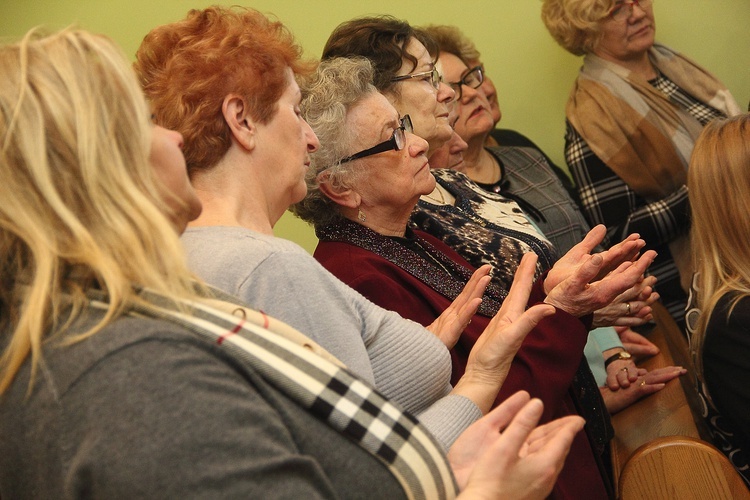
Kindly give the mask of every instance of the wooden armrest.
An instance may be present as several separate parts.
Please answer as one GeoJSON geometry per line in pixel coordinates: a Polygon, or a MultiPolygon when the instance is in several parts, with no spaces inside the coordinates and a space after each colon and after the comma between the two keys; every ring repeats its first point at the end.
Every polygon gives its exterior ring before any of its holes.
{"type": "Polygon", "coordinates": [[[739,475],[724,455],[710,444],[695,438],[680,436],[670,436],[652,440],[639,448],[625,464],[620,477],[618,495],[622,500],[637,499],[665,499],[669,498],[690,499],[750,499],[750,492],[739,475]]]}
{"type": "MultiPolygon", "coordinates": [[[[611,443],[613,469],[616,489],[619,475],[627,461],[638,448],[652,440],[660,437],[680,435],[698,438],[702,437],[694,417],[694,411],[686,395],[686,389],[680,381],[672,380],[662,390],[634,404],[613,416],[612,421],[615,432],[615,436],[611,443]]],[[[687,379],[691,377],[692,364],[687,364],[689,359],[676,363],[672,356],[672,350],[667,338],[682,334],[669,314],[660,304],[654,304],[654,314],[656,326],[647,336],[660,350],[659,354],[639,364],[649,370],[677,364],[687,367],[689,373],[679,379],[687,379]]],[[[670,343],[680,342],[678,338],[670,343]]],[[[687,350],[686,340],[683,341],[687,350]]]]}
{"type": "Polygon", "coordinates": [[[709,439],[700,411],[700,404],[694,384],[694,369],[689,354],[686,338],[663,307],[655,303],[654,314],[656,327],[647,337],[660,349],[660,353],[640,364],[649,370],[672,365],[682,365],[689,373],[668,383],[664,389],[630,406],[611,418],[616,433],[611,445],[615,489],[620,499],[664,499],[668,498],[707,499],[750,499],[750,492],[741,477],[723,454],[703,439],[709,439]]]}

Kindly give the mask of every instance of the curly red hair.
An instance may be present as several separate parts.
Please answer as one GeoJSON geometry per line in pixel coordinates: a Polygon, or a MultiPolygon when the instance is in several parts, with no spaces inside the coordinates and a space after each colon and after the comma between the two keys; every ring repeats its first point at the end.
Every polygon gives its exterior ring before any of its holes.
{"type": "Polygon", "coordinates": [[[296,74],[310,73],[312,65],[301,60],[302,50],[296,43],[292,34],[281,22],[272,20],[256,10],[244,8],[227,8],[214,6],[203,10],[191,10],[184,20],[154,28],[144,39],[136,54],[135,70],[146,95],[151,102],[155,121],[164,127],[179,131],[184,137],[184,152],[189,171],[211,168],[225,155],[231,144],[231,134],[222,114],[222,102],[231,92],[242,96],[248,104],[250,116],[259,123],[266,123],[275,115],[277,102],[287,86],[285,71],[288,66],[296,74]]]}

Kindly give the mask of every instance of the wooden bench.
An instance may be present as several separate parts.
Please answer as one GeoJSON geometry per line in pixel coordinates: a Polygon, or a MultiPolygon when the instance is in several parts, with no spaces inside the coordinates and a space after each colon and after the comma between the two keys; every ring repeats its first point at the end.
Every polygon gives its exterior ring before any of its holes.
{"type": "Polygon", "coordinates": [[[725,456],[706,441],[708,434],[700,413],[700,404],[694,385],[694,371],[685,337],[666,310],[658,304],[654,308],[655,328],[646,336],[660,348],[660,354],[638,364],[650,370],[668,365],[679,365],[688,369],[688,374],[670,382],[664,389],[638,402],[615,415],[612,420],[615,432],[611,445],[615,487],[618,497],[624,500],[637,499],[750,499],[750,492],[742,479],[725,456]]]}

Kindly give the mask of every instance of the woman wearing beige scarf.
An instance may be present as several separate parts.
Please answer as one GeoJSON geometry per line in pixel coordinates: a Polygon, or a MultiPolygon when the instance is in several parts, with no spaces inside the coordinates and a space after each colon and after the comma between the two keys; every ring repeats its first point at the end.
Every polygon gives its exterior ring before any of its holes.
{"type": "Polygon", "coordinates": [[[685,289],[690,280],[688,233],[690,222],[686,183],[687,167],[694,142],[705,124],[717,117],[736,115],[740,111],[729,91],[712,75],[689,59],[655,42],[655,24],[652,0],[544,0],[542,18],[554,39],[570,53],[586,56],[566,107],[567,130],[565,154],[587,216],[592,224],[604,223],[608,228],[608,235],[614,242],[621,234],[638,232],[659,255],[649,271],[660,279],[656,287],[665,305],[681,326],[684,321],[685,289]]]}

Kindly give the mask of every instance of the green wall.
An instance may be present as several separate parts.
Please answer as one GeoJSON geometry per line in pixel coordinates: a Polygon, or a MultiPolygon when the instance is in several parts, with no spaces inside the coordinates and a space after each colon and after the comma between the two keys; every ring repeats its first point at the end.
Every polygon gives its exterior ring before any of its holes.
{"type": "MultiPolygon", "coordinates": [[[[564,103],[580,63],[579,59],[559,48],[549,36],[539,18],[541,0],[465,0],[421,2],[382,0],[360,0],[356,2],[333,0],[284,1],[257,0],[244,4],[275,15],[296,34],[308,57],[318,57],[331,30],[341,22],[365,14],[391,14],[415,24],[455,24],[472,37],[482,53],[485,64],[498,87],[503,116],[502,126],[519,130],[529,136],[562,166],[564,103]]],[[[655,0],[654,8],[657,22],[657,39],[687,54],[712,71],[728,86],[744,109],[750,99],[750,0],[655,0]]],[[[154,26],[181,19],[190,8],[201,8],[217,2],[175,0],[0,0],[0,36],[17,38],[34,26],[41,24],[57,28],[74,23],[90,30],[107,34],[121,44],[127,54],[134,54],[144,35],[154,26]]],[[[311,252],[317,242],[307,225],[287,214],[276,227],[276,234],[296,241],[311,252]]],[[[219,2],[230,5],[238,2],[219,2]]]]}

